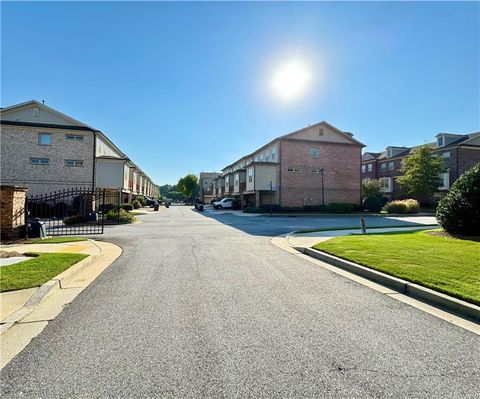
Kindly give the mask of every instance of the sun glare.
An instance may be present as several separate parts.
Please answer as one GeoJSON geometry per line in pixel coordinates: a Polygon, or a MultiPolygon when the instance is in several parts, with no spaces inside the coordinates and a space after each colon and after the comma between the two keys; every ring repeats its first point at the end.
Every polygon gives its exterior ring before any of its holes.
{"type": "Polygon", "coordinates": [[[280,66],[273,76],[272,86],[277,95],[281,97],[284,100],[293,100],[303,95],[306,91],[311,80],[311,75],[308,67],[303,63],[297,60],[286,63],[280,66]]]}

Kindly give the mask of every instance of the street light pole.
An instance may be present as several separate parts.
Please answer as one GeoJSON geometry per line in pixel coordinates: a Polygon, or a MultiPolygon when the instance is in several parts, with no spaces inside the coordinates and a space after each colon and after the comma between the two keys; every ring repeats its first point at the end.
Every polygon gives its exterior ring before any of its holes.
{"type": "Polygon", "coordinates": [[[322,198],[322,206],[326,205],[325,204],[324,191],[324,175],[325,169],[323,168],[320,169],[321,178],[321,182],[322,198]]]}

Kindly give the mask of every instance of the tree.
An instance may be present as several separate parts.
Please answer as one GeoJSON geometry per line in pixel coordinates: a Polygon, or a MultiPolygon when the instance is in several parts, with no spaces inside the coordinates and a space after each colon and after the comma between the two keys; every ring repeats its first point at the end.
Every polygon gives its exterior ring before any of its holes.
{"type": "Polygon", "coordinates": [[[362,183],[362,192],[363,198],[365,198],[373,196],[377,197],[380,199],[382,198],[381,187],[381,182],[378,180],[373,179],[375,180],[369,180],[362,183]]]}
{"type": "Polygon", "coordinates": [[[447,195],[441,199],[437,207],[436,216],[439,223],[448,233],[470,236],[476,236],[480,235],[480,163],[463,173],[456,181],[455,181],[447,195]]]}
{"type": "Polygon", "coordinates": [[[402,186],[402,190],[407,194],[420,199],[428,198],[436,191],[441,184],[440,174],[445,171],[442,158],[433,154],[431,149],[425,145],[417,150],[411,155],[405,158],[403,169],[403,176],[397,177],[397,182],[402,186]]]}
{"type": "Polygon", "coordinates": [[[193,194],[194,194],[198,187],[198,177],[192,174],[188,174],[180,179],[177,185],[178,190],[184,195],[185,199],[186,200],[190,199],[192,195],[193,194]]]}

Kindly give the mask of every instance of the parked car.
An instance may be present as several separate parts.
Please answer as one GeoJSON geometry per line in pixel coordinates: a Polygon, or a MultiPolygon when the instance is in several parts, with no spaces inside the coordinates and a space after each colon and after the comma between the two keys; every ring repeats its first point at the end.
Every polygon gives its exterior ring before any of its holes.
{"type": "Polygon", "coordinates": [[[217,209],[225,209],[232,208],[233,198],[225,198],[221,200],[213,203],[214,208],[217,209]]]}

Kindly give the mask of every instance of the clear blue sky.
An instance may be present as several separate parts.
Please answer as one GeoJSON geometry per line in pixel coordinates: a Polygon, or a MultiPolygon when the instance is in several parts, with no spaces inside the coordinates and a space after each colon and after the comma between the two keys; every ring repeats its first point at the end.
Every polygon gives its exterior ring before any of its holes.
{"type": "Polygon", "coordinates": [[[32,99],[45,100],[48,105],[102,130],[143,169],[160,184],[174,183],[185,173],[217,170],[277,136],[324,119],[343,130],[350,131],[372,151],[381,150],[388,145],[415,145],[430,140],[440,131],[464,133],[480,130],[479,3],[437,3],[419,2],[397,3],[218,3],[2,3],[1,105],[6,106],[32,99]],[[304,97],[286,104],[272,94],[270,84],[272,73],[279,64],[295,56],[307,61],[314,78],[304,97]]]}

